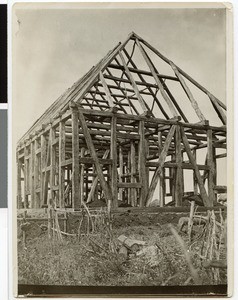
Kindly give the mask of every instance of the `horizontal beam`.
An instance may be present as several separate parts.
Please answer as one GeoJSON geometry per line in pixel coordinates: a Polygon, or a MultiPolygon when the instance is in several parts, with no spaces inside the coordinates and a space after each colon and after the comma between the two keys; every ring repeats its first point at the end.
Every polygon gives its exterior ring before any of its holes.
{"type": "MultiPolygon", "coordinates": [[[[140,74],[149,76],[153,77],[152,73],[148,71],[142,70],[135,68],[128,67],[128,68],[130,72],[140,74]]],[[[162,74],[157,73],[157,75],[159,78],[171,80],[175,81],[179,81],[177,80],[179,79],[173,76],[170,76],[162,74]]],[[[107,67],[114,69],[119,69],[123,71],[124,69],[125,68],[121,65],[113,64],[112,63],[107,67]]]]}

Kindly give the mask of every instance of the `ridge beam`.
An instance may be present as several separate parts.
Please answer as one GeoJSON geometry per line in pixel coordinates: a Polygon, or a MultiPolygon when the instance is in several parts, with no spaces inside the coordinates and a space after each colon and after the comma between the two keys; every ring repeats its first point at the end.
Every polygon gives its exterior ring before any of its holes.
{"type": "Polygon", "coordinates": [[[146,108],[145,102],[141,95],[137,86],[134,79],[131,74],[129,70],[127,65],[126,64],[125,60],[121,52],[122,51],[119,51],[119,55],[121,59],[123,65],[125,69],[125,71],[127,75],[130,80],[135,93],[139,101],[144,112],[145,113],[149,112],[148,111],[147,106],[146,108]]]}
{"type": "Polygon", "coordinates": [[[138,39],[136,39],[136,43],[144,59],[149,67],[150,70],[154,78],[156,83],[158,86],[162,96],[166,102],[169,107],[170,110],[173,116],[174,117],[178,116],[178,115],[171,101],[165,92],[163,85],[160,80],[158,76],[157,77],[157,73],[154,68],[154,67],[149,58],[147,54],[141,45],[138,39]]]}

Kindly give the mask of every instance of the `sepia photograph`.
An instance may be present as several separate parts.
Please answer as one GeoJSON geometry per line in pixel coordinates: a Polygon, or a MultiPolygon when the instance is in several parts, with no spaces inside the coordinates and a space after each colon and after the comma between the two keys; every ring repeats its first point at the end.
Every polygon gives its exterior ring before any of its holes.
{"type": "Polygon", "coordinates": [[[227,296],[230,279],[228,275],[228,255],[231,244],[227,242],[229,231],[227,211],[234,200],[228,190],[233,183],[232,172],[228,167],[227,150],[233,133],[229,131],[233,121],[228,112],[234,99],[227,96],[228,60],[228,9],[223,3],[206,4],[124,3],[17,3],[12,8],[12,59],[13,89],[12,112],[12,157],[13,207],[14,283],[17,296],[123,295],[174,296],[227,296]]]}

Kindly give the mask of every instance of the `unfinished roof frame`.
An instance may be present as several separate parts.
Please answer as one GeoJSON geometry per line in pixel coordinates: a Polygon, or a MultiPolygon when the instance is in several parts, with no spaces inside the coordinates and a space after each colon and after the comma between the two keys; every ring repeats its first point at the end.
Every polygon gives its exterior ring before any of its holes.
{"type": "Polygon", "coordinates": [[[159,192],[160,206],[165,205],[165,197],[170,195],[175,206],[181,206],[184,195],[184,170],[193,170],[193,192],[200,195],[202,201],[205,206],[212,206],[216,204],[217,192],[225,191],[225,187],[217,186],[217,159],[226,157],[226,153],[217,154],[216,149],[220,148],[226,150],[226,106],[219,100],[172,62],[135,33],[131,33],[124,43],[120,43],[103,59],[50,106],[18,142],[17,149],[17,198],[18,208],[35,208],[46,207],[50,204],[63,208],[81,209],[82,202],[88,203],[102,198],[116,209],[119,200],[141,207],[148,206],[159,192]],[[205,94],[211,103],[221,122],[221,126],[211,126],[201,110],[185,79],[194,85],[205,94]],[[177,82],[184,91],[199,120],[197,123],[190,123],[166,83],[171,80],[177,82]],[[148,53],[148,49],[169,65],[175,76],[160,74],[148,53]],[[143,58],[148,70],[138,69],[133,56],[136,47],[143,58]],[[197,164],[197,152],[204,147],[207,151],[204,164],[197,164]],[[126,46],[130,40],[134,43],[130,55],[127,50],[126,46]],[[167,104],[167,111],[161,102],[161,98],[167,104]],[[158,118],[155,112],[159,110],[162,116],[158,118]],[[121,76],[115,75],[114,71],[120,72],[121,76]],[[152,105],[146,100],[150,97],[152,105]],[[185,162],[185,154],[189,160],[185,162]],[[148,81],[149,76],[154,82],[148,81]]]}

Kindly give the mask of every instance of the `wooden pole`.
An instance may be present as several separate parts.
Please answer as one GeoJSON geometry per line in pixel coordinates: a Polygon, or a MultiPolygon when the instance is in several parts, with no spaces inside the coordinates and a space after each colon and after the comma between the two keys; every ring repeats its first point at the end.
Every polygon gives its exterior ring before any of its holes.
{"type": "Polygon", "coordinates": [[[210,206],[213,206],[215,203],[215,193],[214,188],[215,184],[214,179],[215,175],[214,160],[214,152],[212,138],[212,131],[213,130],[209,129],[207,131],[207,163],[209,167],[208,176],[208,195],[210,203],[210,206]]]}
{"type": "Polygon", "coordinates": [[[44,168],[44,174],[43,191],[43,204],[46,205],[48,204],[48,185],[50,177],[50,173],[49,170],[47,170],[48,165],[50,164],[51,144],[52,140],[50,139],[50,135],[49,133],[48,145],[47,150],[45,163],[44,168]]]}
{"type": "Polygon", "coordinates": [[[20,209],[22,208],[22,197],[21,180],[21,172],[22,164],[19,158],[17,158],[17,208],[20,209]]]}
{"type": "Polygon", "coordinates": [[[181,138],[180,127],[178,124],[176,127],[176,140],[175,138],[176,146],[175,144],[176,152],[176,161],[177,167],[176,172],[175,191],[175,207],[182,206],[183,188],[183,178],[182,173],[183,175],[182,164],[182,155],[181,138]]]}
{"type": "MultiPolygon", "coordinates": [[[[85,166],[86,165],[82,164],[80,166],[80,202],[81,204],[84,200],[84,172],[85,166]]],[[[81,158],[83,158],[85,153],[85,149],[86,148],[82,147],[80,153],[81,151],[81,158]]]]}
{"type": "Polygon", "coordinates": [[[145,154],[146,156],[145,149],[145,125],[144,121],[140,121],[139,124],[139,133],[140,137],[138,153],[138,162],[139,178],[141,185],[140,197],[139,202],[139,206],[142,207],[146,204],[145,203],[147,193],[146,176],[147,176],[146,169],[146,159],[145,154]]]}
{"type": "Polygon", "coordinates": [[[111,173],[111,180],[112,200],[112,207],[114,208],[118,207],[118,196],[117,177],[117,127],[116,129],[117,121],[117,117],[113,115],[111,119],[111,130],[110,156],[111,160],[112,158],[111,173]]]}
{"type": "MultiPolygon", "coordinates": [[[[131,158],[130,156],[131,164],[131,183],[135,183],[136,181],[135,177],[136,173],[136,159],[135,146],[134,142],[131,142],[130,152],[131,158]]],[[[136,206],[136,188],[132,188],[131,191],[131,204],[132,206],[136,206]]]]}
{"type": "Polygon", "coordinates": [[[27,191],[28,178],[27,165],[27,160],[26,158],[27,154],[27,150],[25,145],[24,150],[24,208],[28,208],[27,198],[28,200],[27,191]]]}
{"type": "Polygon", "coordinates": [[[46,165],[46,138],[44,134],[42,134],[41,137],[41,155],[40,172],[41,176],[40,177],[40,205],[42,206],[44,203],[44,181],[45,175],[44,168],[46,165]]]}
{"type": "MultiPolygon", "coordinates": [[[[123,150],[122,146],[119,146],[119,180],[120,184],[122,182],[123,168],[123,150]]],[[[121,187],[119,190],[119,200],[122,201],[123,201],[123,191],[121,187]]]]}
{"type": "Polygon", "coordinates": [[[197,115],[200,120],[201,121],[205,121],[205,118],[200,109],[197,102],[196,101],[182,76],[181,75],[178,70],[174,63],[171,61],[170,60],[170,64],[175,74],[179,80],[181,85],[183,88],[191,103],[193,108],[197,115]]]}
{"type": "MultiPolygon", "coordinates": [[[[194,190],[194,194],[197,195],[198,193],[198,188],[196,176],[194,171],[193,173],[193,180],[194,190]]],[[[192,152],[195,159],[196,162],[197,160],[197,152],[195,148],[192,152]]]]}
{"type": "Polygon", "coordinates": [[[72,116],[72,160],[73,158],[72,165],[72,205],[73,209],[78,210],[81,206],[80,191],[80,187],[79,178],[80,180],[79,173],[79,132],[78,134],[79,129],[78,110],[75,106],[71,106],[72,116]]]}
{"type": "MultiPolygon", "coordinates": [[[[131,179],[129,174],[131,173],[131,154],[129,149],[128,148],[127,159],[127,173],[126,182],[129,183],[130,183],[131,179]]],[[[131,204],[131,188],[127,188],[127,194],[128,204],[131,204]]]]}
{"type": "Polygon", "coordinates": [[[59,204],[61,208],[63,208],[65,207],[64,196],[64,188],[65,174],[65,170],[63,166],[62,168],[62,164],[65,160],[65,125],[64,121],[60,121],[59,128],[59,204]]]}
{"type": "MultiPolygon", "coordinates": [[[[159,192],[160,207],[163,207],[165,204],[165,194],[166,190],[165,183],[165,171],[163,167],[162,169],[159,178],[160,183],[159,192]]],[[[161,130],[158,134],[158,149],[160,155],[161,153],[163,148],[162,141],[162,134],[161,130]]]]}
{"type": "Polygon", "coordinates": [[[35,193],[34,186],[35,188],[34,179],[35,181],[34,174],[35,163],[34,161],[35,157],[34,152],[34,143],[35,142],[31,141],[30,148],[30,164],[31,168],[30,169],[30,186],[31,202],[31,208],[35,208],[35,193]]]}
{"type": "Polygon", "coordinates": [[[40,206],[40,202],[39,193],[36,191],[38,187],[39,181],[39,156],[36,151],[37,149],[37,145],[38,143],[36,139],[34,142],[34,193],[35,203],[34,208],[39,208],[40,206]]]}
{"type": "MultiPolygon", "coordinates": [[[[54,147],[53,142],[55,139],[55,128],[51,127],[50,132],[51,145],[50,148],[51,153],[50,156],[50,191],[52,203],[54,202],[55,197],[55,193],[53,188],[55,184],[55,171],[56,165],[55,167],[56,161],[56,156],[55,145],[54,147]]],[[[56,207],[56,203],[54,203],[55,205],[56,207]]],[[[48,205],[49,207],[49,202],[48,205]]]]}

